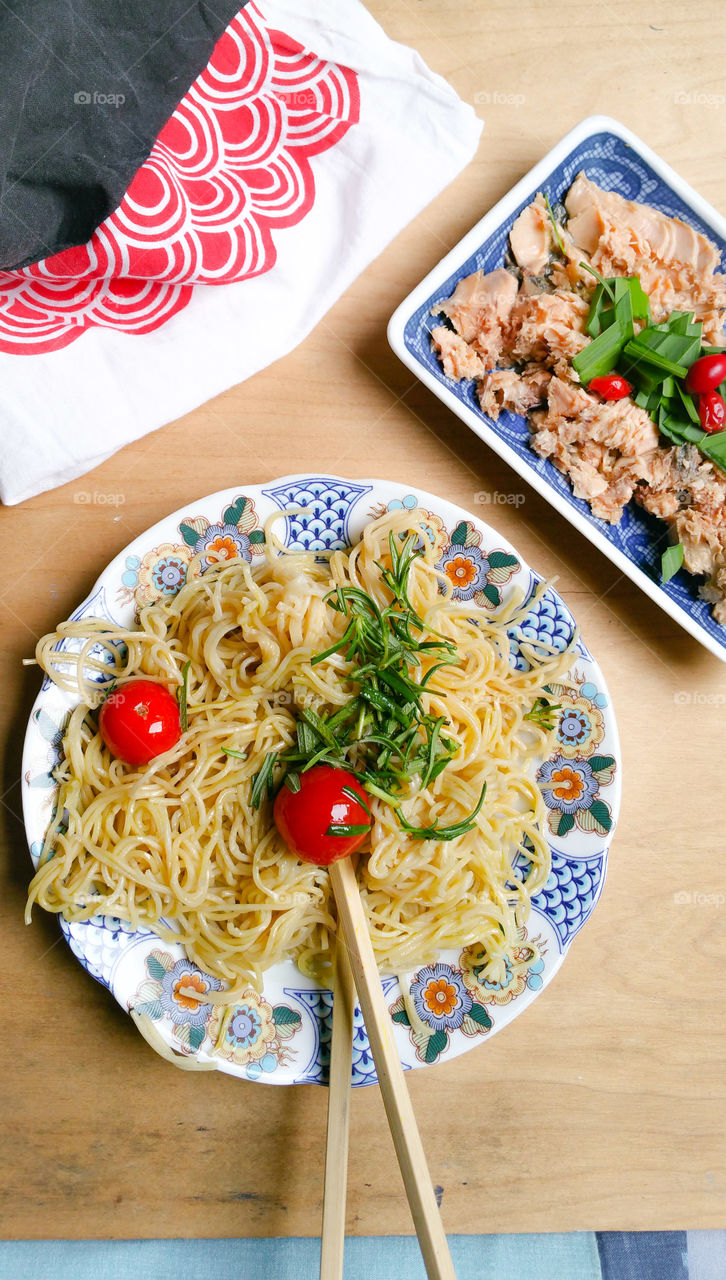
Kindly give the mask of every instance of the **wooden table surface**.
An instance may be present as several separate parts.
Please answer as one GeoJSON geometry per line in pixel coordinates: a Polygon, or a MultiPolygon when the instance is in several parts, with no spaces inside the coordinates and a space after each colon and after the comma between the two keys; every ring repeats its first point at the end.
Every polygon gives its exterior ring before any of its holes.
{"type": "MultiPolygon", "coordinates": [[[[21,669],[20,658],[83,598],[107,560],[162,515],[233,483],[254,484],[310,466],[355,477],[374,473],[433,490],[470,509],[479,490],[524,493],[524,504],[497,506],[495,523],[537,569],[557,581],[603,668],[618,715],[623,747],[624,804],[602,900],[550,988],[504,1033],[457,1060],[409,1076],[409,1085],[449,1232],[725,1226],[726,894],[723,728],[726,668],[660,611],[422,387],[388,350],[384,327],[395,306],[461,235],[580,118],[606,111],[629,125],[716,207],[726,207],[723,4],[658,0],[457,0],[372,0],[369,7],[393,38],[414,46],[486,119],[475,161],[362,275],[299,348],[276,365],[114,456],[89,477],[0,513],[3,715],[8,732],[3,781],[4,846],[0,900],[3,932],[2,1235],[17,1237],[313,1235],[319,1232],[326,1092],[318,1087],[265,1088],[228,1077],[179,1073],[151,1054],[126,1016],[59,943],[56,921],[37,912],[31,929],[22,923],[29,864],[19,810],[20,750],[38,671],[21,669]],[[80,489],[124,494],[119,509],[73,501],[80,489]]],[[[353,1096],[348,1232],[355,1234],[409,1233],[411,1224],[377,1088],[353,1096]]]]}

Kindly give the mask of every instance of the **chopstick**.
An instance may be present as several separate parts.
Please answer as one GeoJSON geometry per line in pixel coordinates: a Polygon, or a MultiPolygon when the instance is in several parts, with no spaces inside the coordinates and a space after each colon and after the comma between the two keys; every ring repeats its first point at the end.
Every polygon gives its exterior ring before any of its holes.
{"type": "Polygon", "coordinates": [[[341,1280],[343,1269],[347,1180],[347,1173],[354,1003],[353,977],[344,940],[339,936],[336,946],[327,1127],[321,1245],[320,1280],[341,1280]]]}
{"type": "Polygon", "coordinates": [[[330,865],[330,875],[337,907],[339,925],[347,948],[391,1132],[426,1270],[429,1280],[455,1280],[454,1268],[408,1091],[386,1004],[353,866],[347,857],[330,865]]]}

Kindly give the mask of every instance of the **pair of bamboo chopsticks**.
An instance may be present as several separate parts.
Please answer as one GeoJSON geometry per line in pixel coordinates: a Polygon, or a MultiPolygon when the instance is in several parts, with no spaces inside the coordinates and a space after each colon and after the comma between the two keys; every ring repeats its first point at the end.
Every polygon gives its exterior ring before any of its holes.
{"type": "Polygon", "coordinates": [[[397,1049],[373,951],[353,865],[349,857],[330,865],[330,874],[338,912],[338,935],[334,994],[322,1232],[320,1280],[341,1280],[343,1263],[354,993],[356,987],[395,1148],[429,1280],[455,1280],[455,1273],[397,1049]]]}

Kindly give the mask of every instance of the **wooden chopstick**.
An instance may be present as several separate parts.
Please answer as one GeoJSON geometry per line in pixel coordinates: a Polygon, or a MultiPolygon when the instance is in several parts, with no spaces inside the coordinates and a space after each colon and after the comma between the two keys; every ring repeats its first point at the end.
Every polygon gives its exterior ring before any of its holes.
{"type": "Polygon", "coordinates": [[[330,865],[330,874],[337,907],[339,924],[350,955],[350,961],[397,1156],[429,1280],[455,1280],[455,1274],[446,1236],[433,1189],[420,1137],[393,1034],[391,1019],[387,1009],[353,866],[347,857],[330,865]]]}
{"type": "Polygon", "coordinates": [[[344,940],[339,938],[336,949],[328,1107],[321,1245],[320,1280],[341,1280],[343,1269],[346,1205],[348,1148],[354,1002],[353,977],[344,940]]]}

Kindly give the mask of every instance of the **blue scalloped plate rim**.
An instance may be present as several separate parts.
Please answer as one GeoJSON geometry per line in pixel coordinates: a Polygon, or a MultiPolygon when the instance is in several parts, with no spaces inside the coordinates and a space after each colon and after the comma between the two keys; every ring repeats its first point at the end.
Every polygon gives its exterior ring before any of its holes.
{"type": "MultiPolygon", "coordinates": [[[[541,580],[505,538],[483,520],[450,501],[393,481],[359,480],[309,473],[285,477],[265,485],[240,485],[189,504],[142,533],[111,561],[73,617],[100,614],[126,626],[130,620],[128,573],[137,574],[144,557],[169,556],[172,537],[179,542],[191,514],[214,520],[243,494],[257,506],[259,523],[278,511],[286,544],[319,551],[345,545],[371,518],[387,508],[421,504],[450,533],[456,521],[467,520],[481,533],[483,549],[496,549],[518,560],[510,583],[502,587],[502,604],[514,587],[520,587],[526,600],[541,580]],[[283,516],[284,510],[297,506],[313,507],[313,516],[283,516]]],[[[488,1038],[525,1010],[557,973],[573,940],[596,906],[605,881],[608,853],[618,819],[622,789],[620,748],[616,722],[604,677],[581,636],[577,639],[572,669],[585,714],[600,720],[602,739],[595,750],[609,752],[615,764],[605,794],[612,825],[605,835],[573,828],[561,837],[547,833],[552,852],[552,873],[542,892],[534,900],[528,928],[542,954],[520,978],[516,1000],[505,984],[501,991],[493,989],[481,997],[491,1014],[491,1025],[481,1031],[488,1038]]],[[[62,935],[79,963],[128,1010],[143,996],[167,1048],[210,1062],[204,1042],[197,1050],[188,1037],[195,1029],[169,998],[169,981],[189,962],[179,945],[163,943],[147,929],[134,930],[116,918],[97,917],[77,925],[60,920],[62,935]]],[[[279,1014],[289,1031],[296,1019],[300,1026],[290,1041],[274,1040],[275,1051],[249,1063],[214,1059],[218,1069],[245,1079],[273,1084],[326,1083],[331,1027],[331,994],[307,978],[290,962],[265,972],[263,992],[268,1013],[279,1014]]],[[[53,810],[52,767],[58,759],[63,719],[77,699],[61,693],[46,676],[29,718],[22,764],[22,802],[32,861],[37,865],[42,837],[53,810]]],[[[560,595],[551,587],[522,625],[525,637],[542,634],[557,647],[566,646],[576,622],[560,595]]],[[[375,1084],[376,1076],[360,1009],[355,1010],[352,1085],[375,1084]]],[[[411,1030],[398,1022],[393,1031],[405,1069],[431,1065],[422,1059],[411,1030]]],[[[454,1058],[482,1041],[454,1028],[436,1061],[454,1058]]],[[[462,983],[461,956],[449,951],[439,956],[451,983],[462,983]]],[[[396,977],[385,977],[384,988],[390,1008],[401,996],[396,977]]],[[[517,641],[512,637],[512,662],[521,665],[517,641]]]]}
{"type": "Polygon", "coordinates": [[[697,580],[682,569],[664,586],[659,581],[660,555],[667,543],[663,523],[631,502],[618,525],[612,526],[594,517],[587,503],[575,497],[566,478],[548,461],[540,458],[530,449],[525,418],[504,412],[496,423],[483,413],[476,400],[472,380],[456,384],[445,377],[427,336],[437,321],[430,308],[451,294],[458,280],[478,269],[491,270],[502,265],[512,223],[539,190],[546,192],[553,203],[561,199],[580,169],[604,188],[647,203],[669,215],[676,215],[726,249],[726,220],[629,129],[609,117],[593,115],[571,130],[441,261],[398,307],[387,326],[390,345],[402,361],[456,414],[672,618],[721,660],[726,662],[726,627],[715,623],[707,603],[697,597],[697,580]]]}

